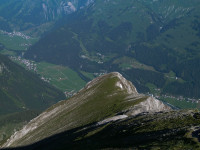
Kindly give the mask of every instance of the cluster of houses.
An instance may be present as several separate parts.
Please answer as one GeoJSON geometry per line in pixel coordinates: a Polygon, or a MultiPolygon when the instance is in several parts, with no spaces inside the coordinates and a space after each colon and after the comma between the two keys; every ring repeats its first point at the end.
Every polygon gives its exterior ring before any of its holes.
{"type": "Polygon", "coordinates": [[[24,39],[30,39],[31,37],[24,34],[20,32],[12,31],[14,32],[8,32],[1,30],[0,29],[0,33],[4,34],[5,35],[9,35],[7,36],[12,37],[16,36],[20,37],[24,39]]]}
{"type": "MultiPolygon", "coordinates": [[[[10,58],[14,61],[16,61],[24,66],[25,66],[26,69],[37,73],[37,64],[33,61],[25,59],[19,56],[18,57],[10,56],[10,58]]],[[[42,76],[41,79],[44,81],[49,83],[51,79],[52,78],[46,78],[42,76]]]]}
{"type": "Polygon", "coordinates": [[[67,98],[69,98],[73,96],[76,92],[77,91],[74,90],[70,91],[65,91],[64,93],[67,98]]]}
{"type": "Polygon", "coordinates": [[[103,64],[105,62],[103,62],[105,58],[105,56],[99,53],[95,53],[97,54],[93,57],[85,55],[81,55],[80,57],[84,59],[89,59],[87,60],[93,61],[99,64],[103,64]]]}
{"type": "Polygon", "coordinates": [[[162,98],[167,98],[176,99],[178,101],[184,101],[192,103],[200,103],[200,99],[191,98],[187,98],[182,96],[174,96],[166,94],[162,94],[164,95],[155,95],[155,98],[159,99],[162,98]]]}
{"type": "Polygon", "coordinates": [[[37,65],[33,62],[35,61],[29,61],[31,60],[24,59],[19,56],[17,57],[11,56],[11,58],[10,56],[11,60],[16,61],[25,66],[26,68],[26,69],[36,72],[37,70],[37,65]]]}

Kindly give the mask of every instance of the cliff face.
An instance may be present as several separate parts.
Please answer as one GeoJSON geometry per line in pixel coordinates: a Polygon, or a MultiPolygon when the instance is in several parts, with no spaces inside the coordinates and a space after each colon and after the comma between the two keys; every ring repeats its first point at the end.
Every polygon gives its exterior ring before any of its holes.
{"type": "Polygon", "coordinates": [[[147,112],[151,113],[163,111],[168,110],[170,110],[169,106],[166,105],[162,102],[158,100],[153,97],[149,97],[146,99],[147,100],[136,105],[127,112],[127,114],[132,115],[136,115],[138,114],[147,112]]]}
{"type": "Polygon", "coordinates": [[[146,112],[150,113],[162,111],[169,111],[170,108],[159,101],[151,97],[138,93],[135,87],[120,74],[116,72],[107,74],[97,78],[87,84],[86,87],[81,90],[69,100],[59,102],[45,111],[40,115],[36,118],[31,121],[21,130],[15,133],[3,146],[4,147],[22,146],[30,144],[51,136],[74,128],[93,123],[98,122],[97,125],[101,125],[110,122],[118,120],[146,112]]]}

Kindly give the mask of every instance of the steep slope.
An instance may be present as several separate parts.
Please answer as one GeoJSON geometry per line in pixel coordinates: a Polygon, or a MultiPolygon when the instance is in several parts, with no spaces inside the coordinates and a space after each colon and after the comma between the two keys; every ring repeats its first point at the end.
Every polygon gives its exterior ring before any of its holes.
{"type": "Polygon", "coordinates": [[[0,55],[0,115],[5,114],[21,111],[29,109],[41,111],[53,104],[65,98],[64,94],[48,84],[41,80],[35,75],[27,71],[7,58],[6,56],[0,55]]]}
{"type": "Polygon", "coordinates": [[[169,111],[171,112],[148,114],[142,114],[135,116],[129,117],[122,119],[99,125],[97,124],[92,124],[73,129],[53,136],[34,144],[24,147],[13,148],[9,148],[9,150],[38,150],[36,149],[45,150],[51,150],[80,149],[84,150],[86,149],[90,150],[99,149],[140,149],[138,150],[151,149],[173,150],[176,149],[192,149],[196,150],[200,149],[200,145],[198,141],[200,132],[199,128],[200,122],[199,117],[200,113],[193,111],[169,111]]]}
{"type": "Polygon", "coordinates": [[[4,142],[17,130],[23,127],[24,124],[29,121],[36,116],[42,111],[60,100],[65,99],[65,95],[60,91],[51,86],[43,81],[36,75],[25,70],[25,69],[9,60],[6,56],[0,55],[0,143],[4,142]]]}
{"type": "Polygon", "coordinates": [[[121,74],[117,73],[110,73],[97,78],[87,84],[85,88],[80,91],[73,97],[66,101],[62,101],[54,105],[45,111],[40,115],[31,121],[21,130],[15,133],[3,146],[4,147],[10,146],[11,147],[22,146],[30,144],[51,136],[65,131],[97,122],[98,126],[109,122],[118,120],[130,116],[134,116],[141,113],[153,113],[161,111],[167,111],[171,108],[167,106],[161,102],[151,97],[144,95],[138,93],[132,83],[126,80],[121,74]]]}
{"type": "Polygon", "coordinates": [[[94,3],[70,16],[65,19],[66,24],[45,36],[37,43],[29,49],[25,56],[30,59],[38,61],[47,61],[56,64],[60,64],[69,66],[74,69],[79,70],[83,70],[88,72],[109,71],[116,71],[123,72],[138,88],[141,91],[147,92],[149,87],[145,84],[150,83],[162,90],[163,93],[170,93],[176,95],[183,95],[189,97],[200,97],[199,90],[199,57],[199,14],[200,2],[196,0],[182,2],[181,0],[170,1],[162,0],[157,1],[151,0],[150,1],[142,0],[133,1],[111,0],[107,1],[97,0],[94,3]],[[173,72],[175,75],[175,80],[171,80],[165,73],[173,72]]]}
{"type": "Polygon", "coordinates": [[[23,110],[25,111],[16,112],[2,115],[1,113],[0,118],[0,145],[5,142],[6,142],[9,137],[13,134],[15,133],[15,131],[19,130],[32,119],[36,117],[40,112],[41,111],[33,110],[23,110]]]}

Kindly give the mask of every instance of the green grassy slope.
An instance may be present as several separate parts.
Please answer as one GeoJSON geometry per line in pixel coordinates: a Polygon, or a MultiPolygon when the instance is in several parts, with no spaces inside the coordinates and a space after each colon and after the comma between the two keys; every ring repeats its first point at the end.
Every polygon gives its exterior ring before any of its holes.
{"type": "Polygon", "coordinates": [[[45,111],[38,117],[32,121],[24,128],[19,132],[19,137],[12,144],[12,146],[26,145],[37,141],[45,138],[52,135],[57,134],[64,131],[96,122],[101,121],[106,118],[112,117],[123,111],[126,112],[137,104],[147,100],[148,96],[138,94],[135,90],[134,86],[130,83],[125,81],[115,73],[111,73],[97,78],[90,83],[83,89],[71,98],[65,101],[62,101],[54,105],[45,111]],[[37,127],[33,130],[31,129],[33,126],[37,127]],[[121,84],[122,89],[117,85],[121,84]]]}
{"type": "Polygon", "coordinates": [[[24,124],[28,122],[42,111],[48,107],[61,100],[65,99],[65,95],[60,91],[54,87],[43,81],[36,75],[26,70],[20,66],[14,63],[8,58],[6,56],[0,55],[0,143],[5,142],[15,131],[20,129],[24,124]]]}
{"type": "Polygon", "coordinates": [[[0,104],[1,102],[0,109],[0,114],[12,113],[13,112],[29,109],[42,110],[48,107],[56,102],[65,98],[63,94],[58,90],[46,83],[41,80],[35,75],[27,71],[18,65],[14,63],[6,57],[2,55],[0,55],[0,104]]]}
{"type": "Polygon", "coordinates": [[[165,150],[172,149],[176,150],[183,149],[200,149],[199,137],[200,127],[200,112],[197,110],[172,110],[162,103],[152,98],[150,102],[150,97],[137,93],[135,87],[118,73],[110,73],[97,78],[87,84],[85,88],[80,91],[70,99],[66,101],[62,101],[54,105],[30,122],[21,130],[11,137],[6,144],[11,149],[21,150],[22,149],[32,150],[41,149],[52,150],[56,149],[60,150],[69,149],[153,149],[161,149],[165,150]]]}

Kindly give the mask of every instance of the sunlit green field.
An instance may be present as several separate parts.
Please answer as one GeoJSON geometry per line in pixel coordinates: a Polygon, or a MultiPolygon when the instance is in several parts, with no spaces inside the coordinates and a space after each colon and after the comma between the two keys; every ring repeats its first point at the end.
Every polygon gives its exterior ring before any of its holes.
{"type": "Polygon", "coordinates": [[[37,38],[33,38],[27,39],[17,36],[12,36],[4,35],[4,34],[0,32],[0,43],[4,45],[6,49],[11,50],[27,50],[27,48],[38,40],[37,38]]]}
{"type": "Polygon", "coordinates": [[[77,73],[68,67],[61,66],[57,65],[49,64],[51,63],[42,62],[37,64],[37,69],[40,76],[45,78],[46,79],[52,84],[56,87],[64,92],[66,91],[70,91],[69,92],[73,90],[76,91],[80,90],[86,83],[85,81],[81,79],[77,73]]]}

